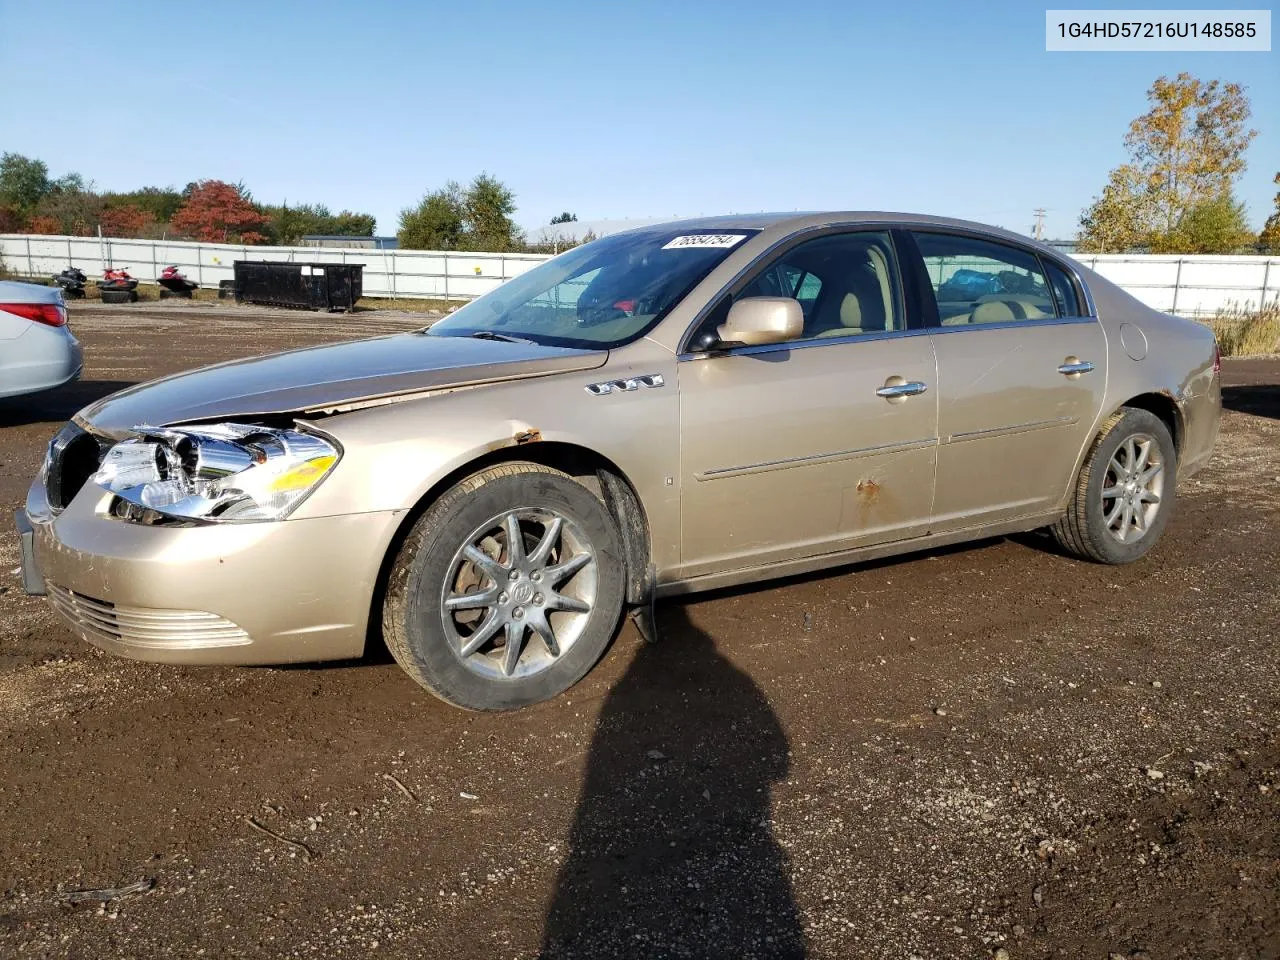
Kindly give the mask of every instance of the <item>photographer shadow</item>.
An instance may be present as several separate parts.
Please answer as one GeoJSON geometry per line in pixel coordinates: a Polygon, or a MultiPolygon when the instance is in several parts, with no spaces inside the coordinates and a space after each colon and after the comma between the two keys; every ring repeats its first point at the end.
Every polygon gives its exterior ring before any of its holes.
{"type": "Polygon", "coordinates": [[[805,949],[786,856],[771,832],[771,786],[788,775],[789,744],[778,719],[755,682],[718,653],[711,638],[691,624],[682,605],[660,607],[662,642],[644,645],[604,703],[593,740],[568,848],[544,927],[543,958],[654,957],[804,957],[805,949]]]}

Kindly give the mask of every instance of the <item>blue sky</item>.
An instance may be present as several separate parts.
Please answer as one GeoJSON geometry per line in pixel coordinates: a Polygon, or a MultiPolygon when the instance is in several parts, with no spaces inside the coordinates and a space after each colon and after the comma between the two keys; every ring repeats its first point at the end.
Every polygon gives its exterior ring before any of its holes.
{"type": "Polygon", "coordinates": [[[318,202],[376,214],[380,233],[394,233],[398,211],[444,181],[490,171],[515,189],[521,224],[535,227],[566,208],[584,219],[825,208],[906,210],[960,216],[1028,231],[1034,207],[1045,206],[1050,237],[1073,236],[1079,213],[1124,156],[1122,138],[1129,121],[1145,110],[1145,91],[1155,77],[1184,70],[1246,84],[1258,133],[1238,192],[1256,226],[1270,213],[1280,161],[1280,53],[1045,53],[1043,3],[794,2],[504,3],[278,2],[202,4],[78,3],[0,1],[0,148],[41,157],[56,175],[73,169],[113,191],[206,178],[244,181],[261,201],[318,202]]]}

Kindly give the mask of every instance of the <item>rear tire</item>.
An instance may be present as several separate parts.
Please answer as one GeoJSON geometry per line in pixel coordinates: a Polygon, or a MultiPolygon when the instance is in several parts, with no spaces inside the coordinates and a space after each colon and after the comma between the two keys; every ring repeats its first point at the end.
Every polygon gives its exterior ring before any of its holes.
{"type": "Polygon", "coordinates": [[[120,304],[132,302],[136,297],[135,291],[107,290],[102,290],[100,295],[103,303],[112,304],[120,304]]]}
{"type": "Polygon", "coordinates": [[[1107,564],[1123,564],[1138,560],[1152,548],[1169,520],[1175,501],[1177,462],[1176,448],[1166,424],[1150,411],[1136,408],[1122,408],[1105,422],[1081,469],[1072,499],[1063,518],[1049,529],[1061,547],[1079,558],[1107,564]]]}
{"type": "Polygon", "coordinates": [[[565,473],[538,464],[519,462],[495,465],[456,484],[427,509],[405,538],[390,572],[383,607],[383,635],[388,648],[404,670],[432,694],[456,706],[474,710],[509,710],[550,699],[579,681],[600,658],[617,629],[625,592],[625,562],[619,532],[603,501],[565,473]]]}

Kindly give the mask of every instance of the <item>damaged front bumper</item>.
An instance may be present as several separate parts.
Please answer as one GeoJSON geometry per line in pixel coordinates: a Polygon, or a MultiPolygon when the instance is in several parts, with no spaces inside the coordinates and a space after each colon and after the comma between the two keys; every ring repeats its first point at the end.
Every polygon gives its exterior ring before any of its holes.
{"type": "Polygon", "coordinates": [[[31,520],[25,508],[19,508],[15,516],[20,543],[20,572],[24,590],[29,595],[45,595],[46,591],[44,582],[35,559],[34,547],[35,533],[31,520]]]}
{"type": "Polygon", "coordinates": [[[35,483],[17,520],[23,547],[23,581],[28,593],[46,593],[52,606],[80,638],[107,651],[135,659],[182,664],[264,664],[352,658],[363,652],[372,600],[383,556],[404,513],[395,511],[270,522],[184,526],[147,526],[108,516],[110,493],[89,484],[56,517],[50,509],[41,483],[35,483]]]}

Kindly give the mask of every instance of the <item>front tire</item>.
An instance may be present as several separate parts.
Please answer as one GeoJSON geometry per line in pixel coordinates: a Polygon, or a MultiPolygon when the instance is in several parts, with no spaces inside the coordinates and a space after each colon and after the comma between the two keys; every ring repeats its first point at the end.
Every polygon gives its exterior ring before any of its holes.
{"type": "Polygon", "coordinates": [[[625,571],[620,535],[603,501],[567,474],[538,464],[521,462],[495,465],[456,484],[427,509],[405,538],[390,572],[383,607],[383,634],[388,647],[400,666],[431,693],[452,704],[472,710],[509,710],[552,698],[580,680],[602,655],[616,631],[624,597],[625,571]]]}
{"type": "Polygon", "coordinates": [[[1165,423],[1151,412],[1137,408],[1122,408],[1105,423],[1080,472],[1073,498],[1064,517],[1050,530],[1061,547],[1080,558],[1108,564],[1130,563],[1144,556],[1160,537],[1174,507],[1177,465],[1176,447],[1165,423]]]}

